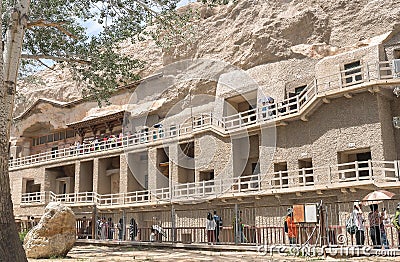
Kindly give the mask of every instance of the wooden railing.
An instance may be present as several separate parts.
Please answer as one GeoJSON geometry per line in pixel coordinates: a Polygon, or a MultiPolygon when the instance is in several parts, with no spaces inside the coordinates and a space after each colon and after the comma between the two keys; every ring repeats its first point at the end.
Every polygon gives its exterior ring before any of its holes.
{"type": "MultiPolygon", "coordinates": [[[[100,194],[93,192],[88,192],[64,194],[56,194],[50,192],[49,201],[63,202],[67,204],[96,204],[100,206],[110,206],[125,205],[141,203],[149,203],[157,201],[172,201],[204,199],[208,197],[218,197],[227,194],[261,192],[266,193],[270,190],[276,190],[288,188],[298,188],[319,185],[325,185],[329,184],[333,187],[337,187],[348,186],[348,183],[367,181],[374,183],[374,181],[393,182],[399,181],[400,173],[400,161],[358,161],[323,167],[309,168],[275,172],[262,175],[261,174],[231,178],[226,178],[188,183],[174,184],[171,191],[167,188],[163,188],[152,190],[145,190],[125,193],[107,194],[100,194]]],[[[22,193],[21,204],[36,204],[40,203],[45,204],[47,201],[46,192],[22,193]]]]}

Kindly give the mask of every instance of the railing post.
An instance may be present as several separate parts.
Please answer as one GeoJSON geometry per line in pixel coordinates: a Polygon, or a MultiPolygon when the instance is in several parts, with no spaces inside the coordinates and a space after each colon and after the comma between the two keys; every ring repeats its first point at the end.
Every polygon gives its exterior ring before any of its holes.
{"type": "Polygon", "coordinates": [[[381,78],[380,65],[378,60],[377,65],[377,79],[380,80],[381,78]]]}
{"type": "Polygon", "coordinates": [[[343,85],[342,73],[340,69],[339,74],[339,88],[342,89],[343,85]]]}
{"type": "Polygon", "coordinates": [[[355,167],[356,177],[356,181],[359,181],[359,169],[358,171],[359,166],[358,165],[358,161],[355,161],[354,163],[355,167]]]}
{"type": "Polygon", "coordinates": [[[395,177],[398,179],[396,180],[400,180],[400,175],[399,171],[400,167],[400,160],[398,160],[394,162],[395,172],[395,177]]]}
{"type": "Polygon", "coordinates": [[[373,171],[372,166],[372,162],[370,158],[368,161],[368,167],[369,177],[371,181],[372,179],[373,171]]]}
{"type": "Polygon", "coordinates": [[[318,84],[317,86],[318,82],[317,84],[317,78],[314,78],[314,87],[315,95],[319,94],[318,93],[318,84]]]}
{"type": "Polygon", "coordinates": [[[366,78],[368,82],[370,81],[370,77],[369,66],[367,62],[366,65],[366,78]]]}
{"type": "Polygon", "coordinates": [[[277,172],[279,173],[280,184],[280,188],[283,188],[283,182],[282,175],[282,171],[277,172]]]}

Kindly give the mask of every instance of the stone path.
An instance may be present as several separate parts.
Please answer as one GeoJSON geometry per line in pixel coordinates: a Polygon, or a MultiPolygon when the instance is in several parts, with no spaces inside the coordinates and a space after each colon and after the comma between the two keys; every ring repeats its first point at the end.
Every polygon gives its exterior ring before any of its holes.
{"type": "Polygon", "coordinates": [[[276,254],[272,257],[268,255],[264,256],[252,251],[204,251],[162,248],[118,247],[99,246],[89,245],[83,246],[75,246],[69,253],[67,258],[59,259],[29,259],[28,262],[73,262],[77,261],[100,262],[131,261],[158,261],[162,262],[171,261],[175,262],[188,261],[219,261],[223,262],[240,261],[280,262],[287,261],[343,261],[398,261],[399,258],[387,257],[361,257],[348,259],[318,258],[290,257],[276,254]]]}

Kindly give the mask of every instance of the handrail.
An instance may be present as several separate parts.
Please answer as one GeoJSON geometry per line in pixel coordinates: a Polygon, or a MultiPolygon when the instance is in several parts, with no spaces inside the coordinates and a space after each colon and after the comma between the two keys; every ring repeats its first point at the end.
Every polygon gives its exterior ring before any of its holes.
{"type": "Polygon", "coordinates": [[[389,182],[396,182],[400,181],[400,176],[399,169],[400,161],[369,161],[358,161],[321,167],[315,167],[305,168],[244,176],[178,184],[174,184],[171,191],[168,187],[151,190],[144,190],[124,193],[106,194],[99,194],[95,192],[80,192],[65,194],[56,194],[52,192],[49,193],[50,198],[46,198],[46,192],[23,193],[21,196],[21,204],[44,204],[48,201],[54,201],[72,205],[77,204],[95,204],[101,206],[108,206],[123,205],[139,203],[151,203],[157,201],[164,201],[168,202],[172,200],[193,199],[212,197],[225,194],[240,193],[251,191],[258,192],[265,192],[272,189],[279,189],[314,186],[323,183],[324,185],[334,183],[338,186],[348,186],[347,182],[353,182],[372,181],[379,180],[389,182]],[[327,176],[330,181],[325,181],[327,176]],[[324,180],[319,177],[324,176],[324,180]]]}
{"type": "Polygon", "coordinates": [[[330,90],[336,89],[341,90],[346,87],[374,80],[393,78],[395,77],[393,71],[391,61],[379,61],[373,64],[369,63],[345,70],[340,71],[338,74],[334,74],[315,79],[301,92],[295,96],[278,101],[265,106],[261,105],[255,108],[229,116],[225,116],[220,119],[216,119],[211,113],[205,113],[192,117],[191,122],[178,125],[172,125],[146,132],[139,132],[121,138],[117,138],[113,141],[101,142],[94,144],[84,144],[80,147],[71,147],[33,155],[13,159],[9,161],[9,167],[14,168],[72,157],[128,147],[155,142],[164,139],[178,137],[190,134],[195,130],[215,126],[221,128],[223,132],[229,132],[233,130],[242,128],[260,122],[276,121],[283,117],[296,114],[309,105],[313,98],[330,90]],[[356,70],[360,70],[352,74],[345,74],[356,70]],[[377,69],[371,73],[370,67],[377,69]],[[361,76],[360,80],[356,80],[355,76],[361,76]],[[346,80],[351,78],[350,83],[346,80]],[[383,71],[389,74],[382,74],[383,71]],[[324,82],[323,79],[329,80],[324,82]]]}

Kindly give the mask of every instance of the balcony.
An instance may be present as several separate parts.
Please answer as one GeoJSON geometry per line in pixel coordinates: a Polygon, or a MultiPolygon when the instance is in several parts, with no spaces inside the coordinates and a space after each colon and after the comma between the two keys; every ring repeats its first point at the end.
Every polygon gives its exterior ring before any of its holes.
{"type": "Polygon", "coordinates": [[[338,94],[345,94],[349,92],[356,92],[380,83],[385,83],[390,79],[394,79],[398,78],[394,71],[391,61],[384,61],[376,63],[362,65],[358,67],[345,70],[333,75],[322,78],[316,79],[311,83],[300,93],[296,96],[243,112],[218,119],[211,113],[194,116],[191,122],[183,124],[163,127],[162,132],[148,133],[139,132],[111,142],[100,142],[95,145],[91,144],[83,144],[80,148],[72,147],[23,157],[10,160],[9,165],[10,170],[42,163],[57,161],[90,155],[105,151],[128,149],[146,144],[149,145],[165,140],[172,139],[179,139],[180,137],[193,135],[193,133],[207,130],[226,134],[256,125],[267,123],[274,123],[286,120],[305,117],[306,113],[318,104],[316,100],[324,100],[328,95],[335,96],[338,94]]]}
{"type": "Polygon", "coordinates": [[[94,192],[88,192],[65,194],[55,194],[52,192],[46,192],[26,193],[22,194],[21,205],[30,205],[45,204],[49,201],[62,202],[68,205],[91,205],[95,204],[101,207],[109,207],[126,206],[147,203],[151,204],[162,202],[166,203],[174,202],[204,200],[218,198],[223,198],[239,196],[262,195],[292,192],[301,192],[302,190],[337,189],[360,185],[370,184],[378,187],[389,185],[394,182],[398,182],[400,177],[400,161],[359,161],[323,167],[307,168],[285,171],[226,179],[227,178],[173,185],[171,192],[168,188],[163,188],[152,190],[139,191],[124,193],[100,195],[94,192]]]}

